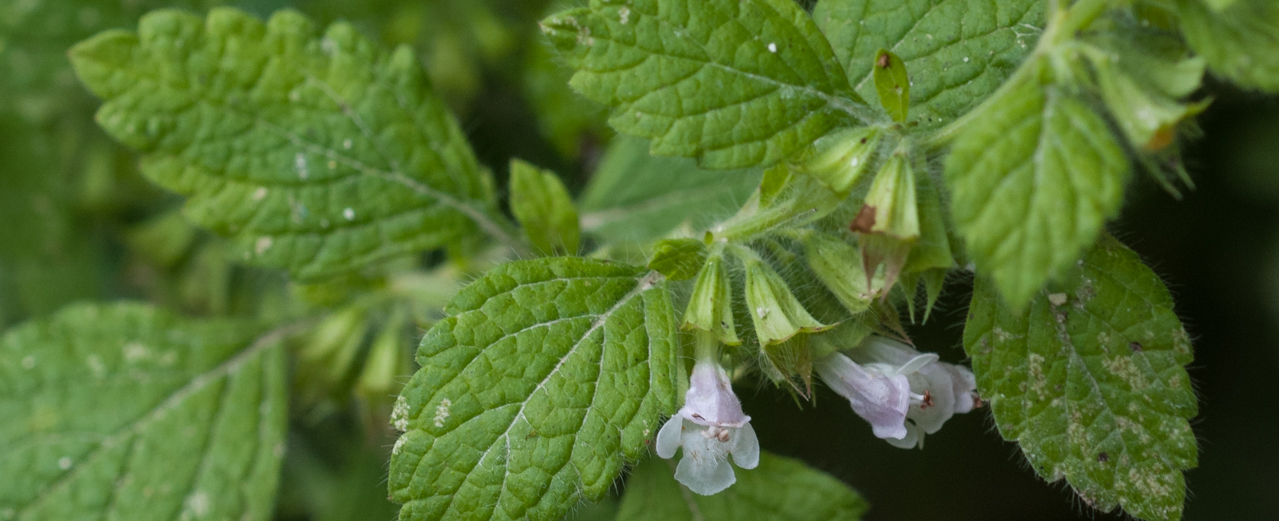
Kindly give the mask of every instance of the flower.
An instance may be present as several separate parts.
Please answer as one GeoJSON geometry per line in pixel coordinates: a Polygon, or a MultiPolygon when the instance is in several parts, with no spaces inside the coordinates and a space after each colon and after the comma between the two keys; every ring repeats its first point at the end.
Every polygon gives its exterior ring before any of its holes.
{"type": "Polygon", "coordinates": [[[759,460],[758,439],[749,423],[750,417],[743,414],[739,400],[733,392],[726,371],[710,358],[704,358],[695,363],[683,407],[663,425],[656,438],[656,451],[660,457],[670,459],[681,445],[685,453],[676,469],[675,478],[694,492],[703,495],[711,495],[726,489],[736,481],[736,476],[726,458],[731,455],[734,463],[745,469],[756,468],[759,460]]]}
{"type": "Polygon", "coordinates": [[[900,448],[922,447],[924,435],[936,433],[953,414],[970,412],[978,403],[975,393],[975,377],[967,368],[938,361],[937,355],[920,353],[906,344],[878,336],[871,336],[847,356],[837,352],[815,361],[814,369],[826,384],[850,401],[854,412],[871,423],[875,435],[900,448]]]}

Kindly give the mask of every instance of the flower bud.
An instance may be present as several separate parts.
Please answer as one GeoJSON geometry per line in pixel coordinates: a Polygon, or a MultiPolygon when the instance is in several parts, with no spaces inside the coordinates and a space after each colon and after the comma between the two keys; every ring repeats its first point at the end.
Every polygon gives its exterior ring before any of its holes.
{"type": "Polygon", "coordinates": [[[861,210],[850,226],[850,230],[859,234],[859,241],[863,257],[863,269],[867,277],[867,286],[874,290],[871,279],[881,264],[885,266],[883,293],[895,283],[915,243],[920,237],[920,224],[914,173],[907,158],[902,153],[896,153],[888,160],[876,176],[861,210]]]}
{"type": "Polygon", "coordinates": [[[791,292],[786,282],[772,268],[756,258],[748,258],[743,260],[746,268],[745,293],[750,315],[754,324],[757,338],[762,347],[786,341],[799,332],[817,332],[829,327],[813,318],[791,292]]]}
{"type": "Polygon", "coordinates": [[[722,254],[716,252],[709,256],[698,273],[690,300],[684,316],[683,329],[696,329],[715,333],[719,342],[728,345],[739,345],[741,342],[736,333],[731,304],[732,300],[731,286],[724,266],[722,254]]]}
{"type": "Polygon", "coordinates": [[[408,315],[402,310],[398,310],[387,322],[370,347],[369,354],[355,386],[356,393],[371,404],[389,404],[399,392],[403,380],[410,372],[410,360],[405,331],[408,315]]]}
{"type": "Polygon", "coordinates": [[[837,131],[818,140],[814,146],[814,153],[800,166],[802,171],[816,178],[836,193],[846,195],[857,183],[873,161],[882,135],[882,129],[878,127],[863,127],[837,131]]]}
{"type": "Polygon", "coordinates": [[[916,197],[916,186],[914,173],[906,157],[899,153],[893,155],[878,172],[864,201],[864,206],[854,222],[853,231],[863,233],[876,233],[907,241],[916,239],[921,235],[916,197]]]}
{"type": "Polygon", "coordinates": [[[1151,152],[1159,151],[1171,145],[1175,139],[1177,125],[1184,120],[1198,114],[1208,107],[1209,101],[1185,104],[1163,94],[1144,87],[1127,74],[1117,69],[1117,65],[1103,61],[1097,66],[1099,84],[1103,99],[1128,139],[1135,147],[1151,152]]]}
{"type": "Polygon", "coordinates": [[[363,344],[368,327],[366,310],[358,307],[350,307],[326,317],[315,330],[304,340],[305,344],[298,353],[299,367],[297,383],[303,389],[304,401],[315,401],[326,395],[337,395],[349,389],[351,374],[355,360],[363,344]]]}
{"type": "Polygon", "coordinates": [[[862,253],[854,246],[835,237],[820,233],[805,233],[801,238],[805,251],[805,258],[810,269],[839,300],[848,311],[853,314],[860,313],[868,309],[874,296],[862,265],[862,253]]]}

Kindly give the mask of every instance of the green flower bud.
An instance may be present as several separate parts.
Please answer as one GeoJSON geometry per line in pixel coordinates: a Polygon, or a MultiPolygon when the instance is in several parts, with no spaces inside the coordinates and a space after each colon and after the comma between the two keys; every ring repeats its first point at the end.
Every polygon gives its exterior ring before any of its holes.
{"type": "Polygon", "coordinates": [[[904,154],[898,153],[891,156],[875,177],[862,209],[853,224],[853,231],[861,233],[871,233],[887,235],[902,240],[908,241],[916,239],[921,235],[916,197],[916,188],[914,172],[904,154]]]}
{"type": "Polygon", "coordinates": [[[362,414],[367,428],[375,432],[379,429],[386,429],[390,427],[390,416],[395,399],[412,371],[411,352],[409,348],[406,327],[408,323],[408,313],[402,309],[396,311],[386,323],[373,342],[354,386],[354,392],[360,399],[362,414]]]}
{"type": "Polygon", "coordinates": [[[805,249],[805,258],[810,269],[837,298],[850,313],[857,314],[866,310],[875,296],[870,287],[866,274],[862,266],[862,253],[854,246],[832,236],[814,232],[803,234],[801,240],[805,249]]]}
{"type": "Polygon", "coordinates": [[[882,134],[882,129],[878,127],[864,127],[843,130],[828,135],[815,142],[815,152],[799,167],[802,171],[819,180],[837,194],[846,195],[857,183],[868,169],[875,156],[882,134]]]}
{"type": "Polygon", "coordinates": [[[389,320],[373,342],[363,368],[355,385],[355,392],[370,404],[390,404],[398,393],[406,376],[410,373],[409,351],[406,344],[405,330],[407,322],[407,314],[402,310],[398,310],[389,320]]]}
{"type": "Polygon", "coordinates": [[[772,268],[756,258],[748,258],[743,260],[746,268],[745,291],[746,300],[759,343],[764,347],[786,341],[799,332],[814,332],[823,330],[829,327],[813,318],[791,292],[786,282],[772,268]]]}
{"type": "Polygon", "coordinates": [[[316,401],[324,395],[339,395],[348,390],[355,360],[360,351],[368,328],[366,309],[351,306],[329,316],[306,338],[298,354],[299,365],[298,384],[303,391],[304,401],[316,401]]]}
{"type": "Polygon", "coordinates": [[[1209,101],[1187,104],[1183,104],[1162,93],[1144,86],[1127,74],[1119,70],[1117,60],[1098,60],[1097,65],[1097,77],[1103,99],[1128,139],[1135,147],[1151,152],[1161,151],[1175,141],[1177,125],[1185,119],[1195,116],[1207,108],[1209,101]]]}
{"type": "Polygon", "coordinates": [[[654,246],[654,252],[648,264],[649,268],[663,274],[670,280],[685,280],[690,279],[697,275],[700,267],[704,265],[707,255],[706,242],[693,239],[669,239],[660,241],[654,246]]]}
{"type": "Polygon", "coordinates": [[[728,345],[740,345],[741,342],[736,333],[731,304],[732,300],[731,286],[724,266],[722,254],[715,252],[707,258],[697,276],[689,303],[684,316],[683,328],[713,332],[721,343],[728,345]]]}

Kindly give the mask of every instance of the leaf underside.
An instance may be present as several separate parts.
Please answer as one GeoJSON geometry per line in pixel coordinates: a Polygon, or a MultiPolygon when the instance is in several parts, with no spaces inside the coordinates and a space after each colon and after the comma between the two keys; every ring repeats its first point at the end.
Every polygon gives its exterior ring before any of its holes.
{"type": "Polygon", "coordinates": [[[950,189],[953,220],[979,273],[990,274],[1003,296],[1015,306],[1024,303],[1051,278],[1070,268],[1101,231],[1106,219],[1116,214],[1122,204],[1123,189],[1129,173],[1129,161],[1104,120],[1087,105],[1053,89],[1026,80],[1008,93],[957,139],[945,163],[945,180],[950,189]]]}
{"type": "Polygon", "coordinates": [[[321,37],[304,17],[292,11],[280,11],[266,24],[236,9],[214,9],[205,20],[180,11],[155,11],[141,18],[138,33],[111,30],[73,47],[70,57],[82,82],[105,102],[97,114],[98,123],[114,138],[144,153],[142,168],[149,179],[189,197],[184,213],[195,222],[232,239],[238,255],[251,264],[287,268],[299,278],[317,277],[353,269],[390,256],[438,247],[469,233],[490,214],[490,197],[474,157],[458,127],[431,89],[417,58],[405,46],[388,55],[344,23],[335,24],[321,37]]]}
{"type": "Polygon", "coordinates": [[[660,275],[640,268],[580,258],[550,258],[512,263],[496,268],[460,292],[447,309],[450,317],[430,329],[417,352],[421,368],[402,393],[392,420],[404,433],[393,449],[389,487],[394,500],[404,504],[400,515],[402,520],[477,519],[508,520],[558,520],[581,499],[597,500],[607,493],[625,460],[636,461],[659,426],[660,415],[674,412],[677,345],[671,300],[660,275]]]}
{"type": "Polygon", "coordinates": [[[1004,304],[988,279],[978,278],[964,334],[965,350],[972,359],[981,395],[990,402],[999,431],[1005,439],[1017,441],[1036,472],[1052,482],[1065,478],[1087,505],[1109,511],[1118,505],[1141,520],[1180,520],[1186,491],[1182,470],[1197,466],[1197,442],[1187,420],[1197,414],[1196,398],[1184,366],[1192,361],[1191,342],[1172,308],[1172,299],[1161,281],[1132,251],[1105,235],[1064,281],[1038,294],[1021,312],[1004,304]]]}
{"type": "Polygon", "coordinates": [[[0,343],[0,418],[0,475],[7,476],[0,488],[0,519],[31,520],[127,519],[132,520],[212,519],[271,520],[286,428],[286,365],[282,346],[266,337],[255,340],[258,329],[233,322],[195,322],[140,304],[74,305],[47,319],[31,321],[8,332],[0,343]]]}

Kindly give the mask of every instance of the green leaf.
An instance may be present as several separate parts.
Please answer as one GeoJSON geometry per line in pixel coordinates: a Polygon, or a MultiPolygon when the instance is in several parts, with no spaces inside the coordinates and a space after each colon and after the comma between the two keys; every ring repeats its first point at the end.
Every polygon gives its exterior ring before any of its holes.
{"type": "Polygon", "coordinates": [[[177,11],[156,11],[142,18],[138,34],[110,30],[72,48],[72,61],[81,80],[105,102],[96,118],[114,138],[143,152],[142,171],[160,185],[189,196],[184,213],[195,222],[232,238],[237,255],[252,264],[288,268],[297,277],[312,278],[349,270],[392,256],[442,246],[480,228],[494,236],[510,241],[476,161],[456,123],[432,93],[416,56],[406,47],[385,54],[346,24],[334,24],[321,38],[307,20],[292,10],[278,13],[266,25],[238,10],[214,9],[205,20],[177,11]]]}
{"type": "Polygon", "coordinates": [[[910,83],[905,65],[897,55],[881,48],[876,55],[873,76],[877,94],[882,106],[893,120],[899,122],[905,122],[908,114],[910,102],[910,83]]]}
{"type": "Polygon", "coordinates": [[[391,460],[390,487],[393,500],[404,504],[399,518],[406,521],[450,519],[559,520],[581,499],[598,500],[608,492],[626,460],[636,461],[660,426],[660,415],[674,412],[678,348],[670,296],[660,275],[641,268],[581,258],[561,257],[515,262],[498,267],[460,292],[446,309],[450,317],[436,324],[423,339],[416,358],[421,366],[397,401],[392,420],[404,433],[396,443],[391,460]]]}
{"type": "Polygon", "coordinates": [[[762,175],[757,169],[730,173],[712,172],[699,169],[693,160],[650,156],[646,140],[618,137],[611,145],[581,198],[580,204],[583,228],[588,232],[609,242],[642,241],[658,237],[683,224],[695,229],[701,229],[731,215],[740,208],[758,185],[762,175]]]}
{"type": "Polygon", "coordinates": [[[865,118],[865,104],[850,90],[844,71],[809,15],[791,0],[592,0],[589,7],[562,12],[543,21],[542,28],[576,71],[570,83],[583,96],[613,108],[609,123],[622,133],[653,139],[652,152],[658,155],[698,157],[703,168],[729,169],[771,164],[808,145],[834,127],[865,118]]]}
{"type": "Polygon", "coordinates": [[[576,254],[579,248],[580,232],[578,213],[567,190],[553,172],[539,169],[524,161],[512,160],[510,169],[511,181],[511,209],[535,248],[548,255],[561,254],[576,254]]]}
{"type": "Polygon", "coordinates": [[[202,519],[271,520],[286,426],[286,364],[278,333],[258,337],[258,328],[230,321],[192,321],[140,304],[74,305],[47,319],[28,322],[9,331],[0,342],[0,436],[0,474],[21,479],[6,479],[0,486],[0,518],[22,520],[121,519],[139,520],[202,519]]]}
{"type": "Polygon", "coordinates": [[[877,49],[886,49],[901,57],[911,74],[911,112],[924,128],[936,128],[956,119],[973,108],[1002,84],[1033,50],[1045,20],[1043,0],[1003,0],[996,2],[981,0],[820,0],[814,9],[813,18],[829,39],[853,86],[864,97],[874,97],[876,92],[873,75],[877,49]]]}
{"type": "Polygon", "coordinates": [[[1172,297],[1159,279],[1134,253],[1107,235],[1090,251],[1066,279],[1039,294],[1020,312],[1003,303],[988,279],[978,277],[964,335],[965,350],[972,359],[980,394],[991,402],[996,424],[1003,438],[1017,441],[1037,473],[1052,482],[1065,478],[1086,503],[1105,512],[1120,504],[1129,514],[1150,521],[1180,520],[1186,491],[1182,471],[1197,466],[1197,442],[1187,420],[1197,414],[1195,394],[1184,366],[1192,361],[1191,342],[1173,310],[1172,297]]]}
{"type": "Polygon", "coordinates": [[[621,521],[646,521],[655,520],[672,521],[723,520],[746,521],[857,521],[869,506],[858,494],[834,477],[809,467],[801,461],[762,452],[758,467],[751,470],[737,470],[737,482],[725,491],[711,496],[694,495],[685,489],[674,479],[673,466],[666,460],[650,458],[641,463],[630,476],[617,519],[621,521]]]}
{"type": "Polygon", "coordinates": [[[1238,0],[1227,5],[1223,2],[1211,2],[1221,11],[1213,13],[1203,0],[1178,0],[1177,5],[1180,17],[1181,29],[1191,47],[1205,59],[1211,71],[1244,87],[1279,92],[1279,54],[1274,51],[1279,45],[1279,5],[1272,0],[1238,0]]]}
{"type": "Polygon", "coordinates": [[[982,117],[974,121],[956,141],[945,163],[945,179],[951,191],[952,216],[979,273],[990,275],[1006,299],[1016,307],[1022,304],[1052,277],[1067,269],[1096,238],[1106,219],[1114,215],[1121,206],[1124,184],[1129,174],[1129,162],[1105,121],[1084,103],[1054,89],[1026,80],[1011,90],[982,117]]]}

